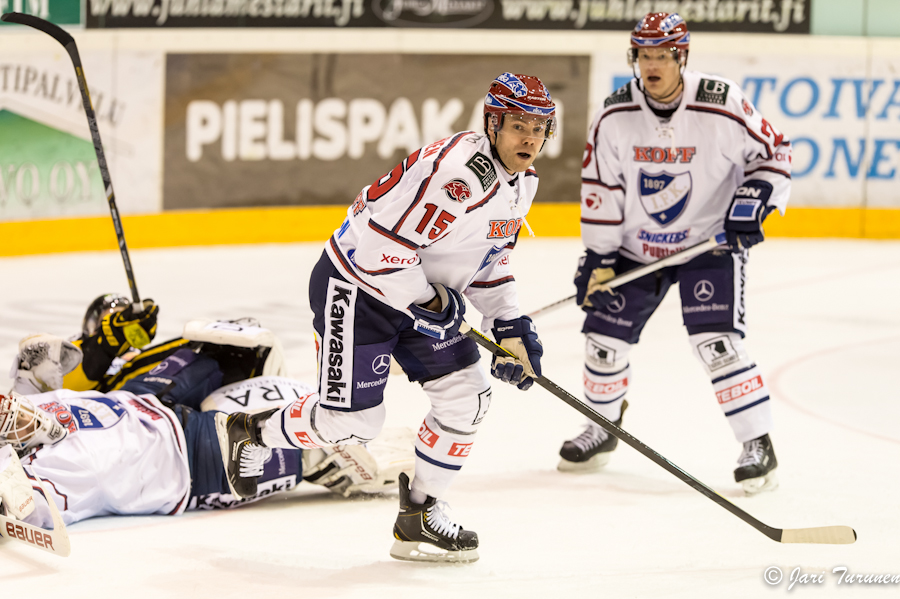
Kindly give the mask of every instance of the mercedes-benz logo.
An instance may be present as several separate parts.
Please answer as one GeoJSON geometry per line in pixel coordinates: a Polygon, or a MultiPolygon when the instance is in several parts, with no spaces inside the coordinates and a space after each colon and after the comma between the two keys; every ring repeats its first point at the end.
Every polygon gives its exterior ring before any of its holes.
{"type": "Polygon", "coordinates": [[[620,294],[617,294],[616,298],[611,302],[607,306],[607,310],[612,313],[620,313],[625,308],[626,302],[624,295],[620,294]]]}
{"type": "Polygon", "coordinates": [[[701,280],[694,286],[693,292],[696,299],[701,302],[706,302],[712,298],[715,290],[711,282],[707,280],[701,280]]]}
{"type": "Polygon", "coordinates": [[[372,368],[375,373],[380,375],[388,371],[390,367],[390,356],[387,354],[382,354],[377,356],[374,360],[372,364],[372,368]]]}

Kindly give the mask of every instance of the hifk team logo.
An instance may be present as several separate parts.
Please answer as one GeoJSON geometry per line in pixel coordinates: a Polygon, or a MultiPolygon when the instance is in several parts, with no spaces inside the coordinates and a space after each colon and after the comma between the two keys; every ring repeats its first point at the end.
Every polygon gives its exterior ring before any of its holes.
{"type": "Polygon", "coordinates": [[[453,179],[442,186],[442,188],[449,199],[456,202],[464,202],[472,197],[472,193],[467,183],[461,179],[453,179]]]}
{"type": "Polygon", "coordinates": [[[664,228],[676,220],[684,211],[690,199],[692,188],[692,179],[690,173],[672,174],[664,171],[658,174],[651,174],[640,169],[639,179],[640,199],[647,214],[664,228]]]}

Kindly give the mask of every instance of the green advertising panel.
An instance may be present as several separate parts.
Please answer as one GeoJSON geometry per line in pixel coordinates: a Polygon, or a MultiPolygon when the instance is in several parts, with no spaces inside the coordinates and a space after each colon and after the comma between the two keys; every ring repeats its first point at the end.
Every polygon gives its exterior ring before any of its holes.
{"type": "Polygon", "coordinates": [[[24,117],[5,109],[0,111],[0,201],[0,221],[91,213],[101,211],[106,202],[92,142],[24,117]]]}
{"type": "MultiPolygon", "coordinates": [[[[81,0],[0,0],[0,14],[11,12],[25,13],[36,16],[59,25],[82,25],[81,15],[82,13],[81,0]]],[[[15,24],[0,22],[0,27],[15,26],[15,24]]]]}

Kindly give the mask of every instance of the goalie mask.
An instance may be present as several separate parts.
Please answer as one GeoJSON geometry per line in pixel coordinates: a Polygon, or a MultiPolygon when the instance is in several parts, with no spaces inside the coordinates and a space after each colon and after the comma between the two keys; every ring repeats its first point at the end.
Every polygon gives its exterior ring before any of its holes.
{"type": "Polygon", "coordinates": [[[84,316],[82,330],[85,336],[90,337],[96,333],[103,318],[110,313],[122,311],[130,304],[130,300],[126,297],[119,294],[112,293],[102,295],[96,298],[89,306],[84,316]]]}
{"type": "MultiPolygon", "coordinates": [[[[49,445],[57,443],[66,437],[69,431],[58,419],[35,406],[28,397],[13,392],[6,394],[0,394],[0,445],[10,445],[20,454],[39,445],[49,445]]],[[[69,412],[59,413],[63,419],[72,417],[69,412]]],[[[71,427],[76,426],[72,420],[71,427]]]]}

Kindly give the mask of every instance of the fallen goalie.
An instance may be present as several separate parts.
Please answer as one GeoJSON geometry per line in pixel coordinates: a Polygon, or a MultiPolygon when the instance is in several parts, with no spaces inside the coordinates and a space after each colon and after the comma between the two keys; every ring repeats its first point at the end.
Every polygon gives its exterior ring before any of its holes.
{"type": "MultiPolygon", "coordinates": [[[[399,473],[413,470],[412,430],[391,431],[365,446],[345,446],[301,451],[277,449],[259,459],[262,475],[256,496],[239,500],[230,494],[216,436],[215,417],[218,412],[271,410],[316,393],[310,385],[282,376],[259,376],[219,387],[234,365],[221,359],[222,349],[270,344],[274,337],[251,319],[233,322],[193,321],[185,327],[187,343],[148,371],[127,381],[120,390],[105,392],[60,389],[38,394],[0,393],[0,535],[65,557],[71,550],[64,526],[92,517],[115,515],[181,514],[186,510],[230,508],[293,489],[303,480],[325,486],[342,496],[395,490],[399,473]]],[[[52,367],[73,368],[73,348],[61,339],[41,334],[27,338],[30,356],[41,355],[52,367]]]]}

